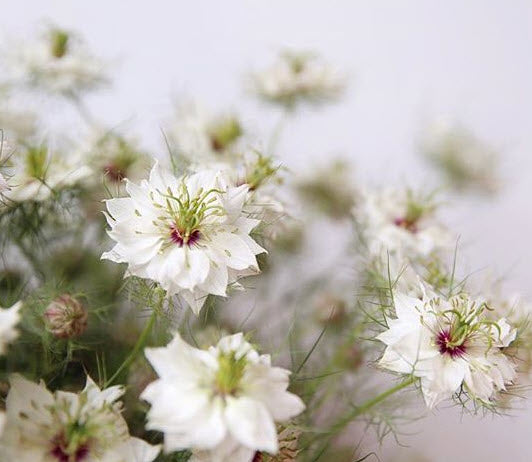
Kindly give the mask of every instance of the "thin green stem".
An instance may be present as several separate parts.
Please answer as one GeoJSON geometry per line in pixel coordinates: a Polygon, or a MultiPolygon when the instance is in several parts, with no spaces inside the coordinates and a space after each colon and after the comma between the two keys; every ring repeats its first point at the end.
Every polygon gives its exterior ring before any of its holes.
{"type": "Polygon", "coordinates": [[[117,377],[121,374],[123,370],[130,366],[138,356],[145,344],[150,334],[155,322],[157,315],[157,311],[152,309],[152,313],[149,319],[139,337],[132,351],[120,366],[115,372],[105,383],[104,388],[108,387],[111,384],[115,381],[117,377]]]}
{"type": "Polygon", "coordinates": [[[406,379],[373,398],[370,399],[355,408],[345,416],[331,428],[331,432],[334,433],[341,430],[357,417],[363,414],[386,399],[390,396],[414,383],[418,378],[411,376],[406,379]]]}

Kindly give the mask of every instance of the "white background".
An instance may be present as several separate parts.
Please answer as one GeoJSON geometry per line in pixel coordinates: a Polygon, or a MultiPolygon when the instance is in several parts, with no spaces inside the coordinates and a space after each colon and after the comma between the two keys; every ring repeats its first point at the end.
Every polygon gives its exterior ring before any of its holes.
{"type": "MultiPolygon", "coordinates": [[[[281,145],[284,162],[298,170],[328,156],[341,154],[353,160],[359,178],[366,182],[431,186],[431,177],[415,151],[415,138],[422,123],[440,114],[451,114],[475,130],[478,134],[502,151],[505,187],[498,197],[488,200],[471,198],[451,206],[447,216],[452,227],[460,232],[471,269],[491,267],[508,278],[508,287],[532,297],[531,277],[532,193],[532,1],[320,1],[132,1],[62,1],[22,0],[1,2],[0,25],[5,36],[29,35],[43,19],[81,31],[96,53],[114,60],[115,88],[90,99],[91,110],[113,124],[124,121],[152,148],[161,147],[159,125],[170,109],[170,96],[195,96],[215,109],[236,109],[257,132],[268,132],[279,115],[254,103],[243,91],[243,75],[252,68],[269,63],[279,48],[289,47],[318,50],[352,76],[347,101],[321,111],[309,111],[288,122],[281,145]]],[[[443,462],[452,461],[485,462],[532,460],[532,411],[516,411],[512,418],[462,418],[456,409],[440,409],[412,428],[420,433],[402,438],[402,442],[416,449],[400,451],[404,461],[414,461],[413,453],[423,453],[429,461],[443,462]]],[[[382,461],[397,460],[397,446],[390,440],[381,454],[382,461]]]]}

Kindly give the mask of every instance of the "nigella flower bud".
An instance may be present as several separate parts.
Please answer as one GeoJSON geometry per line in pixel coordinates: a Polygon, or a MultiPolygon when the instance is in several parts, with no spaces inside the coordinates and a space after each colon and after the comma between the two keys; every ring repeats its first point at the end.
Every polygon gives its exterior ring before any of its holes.
{"type": "Polygon", "coordinates": [[[69,294],[62,294],[51,302],[46,309],[44,315],[46,322],[47,328],[55,337],[62,338],[71,338],[81,335],[85,330],[87,326],[87,319],[88,315],[81,303],[69,294]]]}

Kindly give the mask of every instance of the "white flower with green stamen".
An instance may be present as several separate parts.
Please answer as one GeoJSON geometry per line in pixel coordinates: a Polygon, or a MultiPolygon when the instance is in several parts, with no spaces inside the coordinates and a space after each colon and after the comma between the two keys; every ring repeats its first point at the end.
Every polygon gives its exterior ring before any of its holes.
{"type": "Polygon", "coordinates": [[[516,330],[503,318],[497,321],[491,320],[486,313],[488,307],[483,301],[472,299],[465,293],[446,299],[425,291],[422,299],[409,296],[399,292],[394,293],[395,318],[388,319],[388,329],[376,338],[387,345],[385,352],[379,363],[384,368],[403,374],[410,374],[421,379],[421,385],[427,406],[432,408],[440,402],[464,391],[470,398],[489,404],[496,400],[498,392],[502,391],[516,379],[516,365],[505,353],[505,349],[516,339],[516,330]]]}
{"type": "Polygon", "coordinates": [[[454,243],[448,230],[437,221],[434,216],[435,206],[430,199],[418,197],[409,190],[400,191],[389,189],[375,192],[361,192],[354,210],[354,215],[360,230],[360,233],[370,255],[376,257],[381,257],[388,254],[399,257],[399,261],[406,257],[412,260],[428,257],[433,254],[440,254],[444,251],[451,249],[454,243]]]}
{"type": "Polygon", "coordinates": [[[88,376],[85,389],[78,394],[62,391],[50,392],[43,383],[36,384],[18,375],[13,375],[10,380],[11,386],[6,402],[6,423],[4,433],[0,439],[0,459],[21,462],[153,462],[160,450],[159,446],[152,446],[145,442],[129,435],[127,425],[121,414],[121,404],[115,401],[123,394],[123,387],[116,386],[101,390],[88,376]]]}
{"type": "Polygon", "coordinates": [[[259,272],[255,255],[265,251],[248,235],[260,222],[243,216],[242,209],[248,190],[247,184],[234,188],[221,172],[205,171],[177,178],[155,163],[149,178],[138,185],[128,181],[126,187],[129,197],[107,200],[108,222],[111,227],[108,235],[117,243],[111,251],[103,254],[102,258],[128,264],[128,274],[158,282],[169,295],[179,295],[186,301],[195,313],[199,312],[209,294],[225,296],[229,285],[237,282],[239,278],[259,272]]]}
{"type": "Polygon", "coordinates": [[[222,460],[224,455],[231,454],[240,457],[250,455],[256,450],[276,453],[278,449],[278,439],[274,422],[287,420],[301,413],[305,406],[297,396],[287,391],[290,371],[272,366],[270,355],[259,355],[240,333],[222,338],[215,347],[204,350],[193,348],[176,335],[170,344],[163,348],[152,348],[144,350],[148,359],[160,378],[148,386],[140,397],[151,403],[147,428],[162,431],[165,437],[164,448],[169,452],[185,448],[203,451],[199,460],[222,460]],[[208,457],[219,453],[219,459],[208,457]]]}
{"type": "Polygon", "coordinates": [[[252,75],[252,89],[258,96],[266,101],[292,108],[298,103],[305,102],[316,104],[321,104],[337,100],[345,90],[346,82],[345,76],[313,53],[284,52],[272,66],[262,71],[252,75]]]}
{"type": "Polygon", "coordinates": [[[20,310],[23,302],[18,302],[7,309],[0,308],[0,355],[5,354],[7,345],[18,337],[18,332],[15,328],[20,319],[20,310]]]}
{"type": "Polygon", "coordinates": [[[173,153],[182,157],[192,164],[206,165],[215,162],[229,162],[244,134],[243,129],[237,117],[233,115],[213,115],[196,103],[188,102],[177,107],[175,117],[166,124],[165,132],[173,153]]]}
{"type": "Polygon", "coordinates": [[[16,150],[8,157],[2,167],[6,177],[9,189],[3,191],[0,200],[3,204],[8,205],[29,201],[44,201],[50,198],[55,192],[81,184],[92,174],[92,169],[80,162],[79,158],[67,158],[59,153],[52,154],[45,145],[22,147],[16,150]]]}
{"type": "Polygon", "coordinates": [[[13,75],[13,79],[29,87],[44,91],[51,94],[61,94],[67,96],[74,96],[97,88],[103,85],[107,80],[104,74],[104,63],[91,54],[83,40],[78,36],[68,31],[54,27],[51,27],[37,40],[12,47],[8,55],[8,62],[11,66],[10,70],[13,75]]]}

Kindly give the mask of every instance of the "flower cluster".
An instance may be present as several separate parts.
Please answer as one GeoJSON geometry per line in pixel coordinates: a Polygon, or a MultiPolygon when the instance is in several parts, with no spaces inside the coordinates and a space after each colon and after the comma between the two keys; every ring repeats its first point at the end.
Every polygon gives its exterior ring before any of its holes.
{"type": "MultiPolygon", "coordinates": [[[[484,281],[476,287],[463,272],[455,237],[439,213],[440,196],[400,187],[364,187],[346,161],[310,162],[303,175],[279,158],[282,125],[265,135],[262,122],[251,131],[246,114],[231,109],[212,114],[193,102],[179,105],[174,116],[165,119],[157,151],[124,127],[105,123],[86,106],[85,95],[105,83],[107,72],[77,34],[52,26],[35,46],[13,47],[2,62],[0,122],[0,305],[12,307],[0,310],[0,460],[30,462],[302,462],[322,460],[364,460],[377,451],[368,438],[356,453],[344,443],[353,440],[351,423],[359,419],[376,428],[379,438],[395,431],[411,411],[398,396],[403,389],[420,390],[429,409],[450,398],[462,407],[477,406],[495,413],[512,405],[510,398],[532,368],[531,304],[507,296],[496,284],[484,281]],[[65,110],[71,126],[49,121],[49,108],[65,110]],[[33,103],[30,110],[16,100],[21,95],[32,98],[48,96],[46,107],[33,103]],[[383,369],[401,378],[399,383],[385,390],[383,369]]],[[[253,91],[263,100],[283,107],[282,123],[306,103],[318,106],[340,99],[347,85],[344,75],[313,53],[285,52],[272,68],[252,75],[253,91]]],[[[460,186],[487,185],[493,168],[483,168],[487,148],[468,132],[444,132],[424,147],[460,186]]]]}

